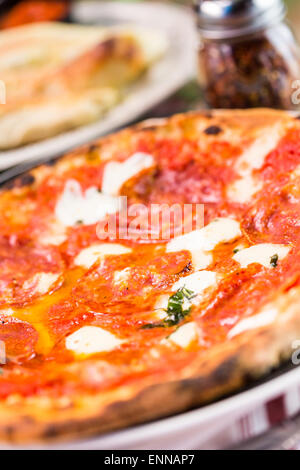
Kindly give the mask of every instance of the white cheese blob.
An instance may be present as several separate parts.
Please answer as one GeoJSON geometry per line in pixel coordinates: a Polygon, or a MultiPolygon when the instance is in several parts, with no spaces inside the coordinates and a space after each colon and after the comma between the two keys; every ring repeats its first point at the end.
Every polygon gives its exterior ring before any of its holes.
{"type": "Polygon", "coordinates": [[[155,162],[152,156],[145,153],[140,152],[133,155],[124,162],[116,162],[112,161],[107,163],[104,169],[102,184],[102,192],[108,195],[115,196],[119,195],[121,189],[125,182],[131,178],[137,175],[143,171],[154,166],[155,162]]]}
{"type": "Polygon", "coordinates": [[[260,169],[263,165],[266,157],[271,151],[277,147],[285,131],[285,129],[280,125],[276,124],[271,127],[263,129],[261,133],[256,139],[243,153],[239,158],[236,164],[236,168],[239,173],[243,174],[247,172],[249,168],[252,169],[260,169]]]}
{"type": "Polygon", "coordinates": [[[192,255],[194,269],[206,269],[212,261],[212,257],[210,253],[218,244],[235,240],[241,236],[240,224],[235,220],[228,218],[218,218],[203,228],[177,237],[172,240],[167,244],[166,251],[169,252],[174,252],[184,250],[190,251],[192,255]]]}
{"type": "Polygon", "coordinates": [[[86,326],[81,328],[72,334],[67,337],[65,341],[66,349],[72,351],[77,355],[89,355],[103,352],[107,352],[111,351],[116,348],[124,342],[118,338],[114,335],[107,331],[99,327],[93,326],[86,326]]]}
{"type": "Polygon", "coordinates": [[[213,250],[217,245],[221,243],[225,243],[236,239],[242,235],[239,222],[229,218],[218,218],[209,224],[201,230],[201,243],[204,251],[213,250]]]}
{"type": "Polygon", "coordinates": [[[235,170],[240,177],[233,184],[228,187],[227,192],[228,197],[234,202],[241,203],[248,203],[256,193],[261,189],[262,185],[261,183],[253,173],[253,170],[260,169],[263,165],[266,157],[271,151],[277,147],[284,134],[284,128],[276,124],[272,127],[263,129],[262,133],[256,139],[243,153],[238,159],[235,165],[235,170]]]}
{"type": "Polygon", "coordinates": [[[121,255],[130,253],[132,250],[129,248],[120,244],[112,243],[105,243],[101,244],[96,244],[82,250],[77,256],[74,260],[74,264],[88,269],[97,261],[102,258],[109,255],[121,255]]]}
{"type": "Polygon", "coordinates": [[[202,295],[206,289],[212,287],[216,287],[217,283],[217,273],[203,270],[203,271],[196,272],[186,277],[179,279],[172,287],[172,291],[176,291],[179,289],[184,287],[192,291],[196,296],[189,300],[191,303],[196,304],[200,303],[202,299],[202,295]]]}
{"type": "Polygon", "coordinates": [[[182,349],[186,349],[190,346],[192,342],[196,341],[198,338],[197,324],[194,322],[190,322],[181,326],[173,333],[167,338],[167,341],[172,343],[182,348],[182,349]]]}
{"type": "Polygon", "coordinates": [[[227,190],[227,194],[230,200],[237,203],[244,204],[251,200],[256,193],[262,189],[262,182],[258,180],[256,176],[249,175],[244,175],[244,177],[239,179],[232,184],[227,190]]]}
{"type": "Polygon", "coordinates": [[[286,257],[289,252],[291,248],[288,246],[277,244],[263,243],[265,244],[258,244],[242,250],[237,253],[232,258],[239,263],[243,269],[253,263],[257,263],[267,267],[271,268],[272,266],[271,262],[273,257],[277,255],[279,261],[286,257]]]}
{"type": "Polygon", "coordinates": [[[24,282],[23,287],[24,291],[25,290],[33,289],[33,293],[40,294],[46,294],[51,288],[59,278],[60,274],[54,273],[49,273],[39,272],[41,273],[36,273],[33,277],[24,282]]]}
{"type": "Polygon", "coordinates": [[[271,307],[267,307],[262,310],[259,314],[246,318],[237,323],[234,328],[231,329],[228,334],[228,338],[230,339],[246,331],[260,328],[268,325],[274,322],[278,314],[277,309],[271,307]]]}
{"type": "Polygon", "coordinates": [[[159,296],[154,306],[154,318],[159,319],[157,320],[162,320],[166,318],[167,318],[168,314],[167,314],[166,310],[168,306],[168,303],[170,296],[171,295],[165,294],[159,296]]]}
{"type": "Polygon", "coordinates": [[[55,209],[55,214],[58,220],[65,226],[74,226],[80,223],[87,225],[96,223],[102,219],[107,215],[116,213],[121,210],[121,199],[100,193],[96,187],[91,187],[83,193],[80,184],[75,180],[67,180],[64,190],[57,203],[55,209]]]}
{"type": "Polygon", "coordinates": [[[14,312],[14,310],[10,308],[5,308],[7,309],[1,309],[0,312],[0,316],[4,316],[8,317],[13,316],[14,312]]]}
{"type": "Polygon", "coordinates": [[[192,257],[192,263],[194,270],[198,270],[205,269],[213,262],[213,257],[211,253],[200,251],[202,250],[189,250],[187,251],[191,251],[192,257]]]}

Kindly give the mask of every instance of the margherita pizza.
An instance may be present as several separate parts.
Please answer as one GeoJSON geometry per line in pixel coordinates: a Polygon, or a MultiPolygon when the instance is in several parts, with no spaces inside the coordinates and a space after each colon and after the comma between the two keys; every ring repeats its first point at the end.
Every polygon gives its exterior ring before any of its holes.
{"type": "Polygon", "coordinates": [[[0,437],[12,441],[81,436],[115,429],[182,411],[211,401],[241,388],[249,381],[265,374],[290,356],[293,341],[300,338],[300,121],[283,112],[266,110],[194,113],[143,124],[112,135],[62,158],[53,165],[41,166],[3,188],[0,194],[0,335],[3,354],[0,381],[0,437]],[[203,225],[194,226],[201,211],[182,218],[193,224],[180,235],[175,217],[161,221],[162,208],[203,207],[203,225]],[[146,215],[153,209],[157,224],[146,215]],[[161,236],[166,227],[170,230],[168,237],[161,236]]]}

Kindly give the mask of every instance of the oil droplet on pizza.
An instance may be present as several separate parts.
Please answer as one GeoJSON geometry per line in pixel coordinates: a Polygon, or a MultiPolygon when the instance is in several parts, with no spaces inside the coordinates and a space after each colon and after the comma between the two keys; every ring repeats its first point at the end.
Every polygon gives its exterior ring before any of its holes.
{"type": "Polygon", "coordinates": [[[45,314],[50,308],[50,307],[59,302],[70,297],[71,292],[77,281],[83,275],[83,271],[81,268],[77,268],[70,271],[66,272],[63,285],[56,291],[50,295],[46,294],[38,299],[30,306],[23,308],[14,310],[14,317],[20,320],[29,322],[36,330],[39,334],[39,338],[35,348],[36,354],[43,355],[48,355],[56,343],[49,333],[48,329],[44,322],[45,320],[45,314]]]}

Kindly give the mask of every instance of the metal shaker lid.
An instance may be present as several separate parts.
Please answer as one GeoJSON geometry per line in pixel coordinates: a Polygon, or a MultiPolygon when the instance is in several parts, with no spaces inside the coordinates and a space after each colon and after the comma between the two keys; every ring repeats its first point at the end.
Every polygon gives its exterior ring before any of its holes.
{"type": "Polygon", "coordinates": [[[194,0],[194,8],[197,14],[198,20],[198,26],[203,36],[207,38],[216,39],[235,37],[252,33],[284,18],[286,10],[282,0],[194,0]]]}

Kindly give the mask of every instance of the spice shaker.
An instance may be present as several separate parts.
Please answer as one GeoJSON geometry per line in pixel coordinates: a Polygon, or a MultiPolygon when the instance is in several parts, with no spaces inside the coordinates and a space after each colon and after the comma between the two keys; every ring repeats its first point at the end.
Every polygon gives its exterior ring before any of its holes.
{"type": "Polygon", "coordinates": [[[293,109],[292,98],[293,90],[292,86],[294,81],[300,79],[300,56],[299,47],[289,26],[285,21],[286,11],[282,0],[199,0],[194,3],[194,8],[197,14],[198,27],[200,35],[199,56],[199,75],[200,83],[203,87],[208,105],[215,108],[234,108],[267,107],[283,109],[293,109]]]}

